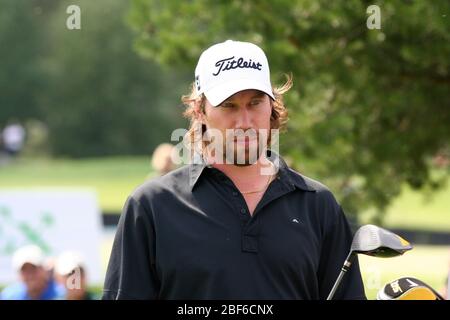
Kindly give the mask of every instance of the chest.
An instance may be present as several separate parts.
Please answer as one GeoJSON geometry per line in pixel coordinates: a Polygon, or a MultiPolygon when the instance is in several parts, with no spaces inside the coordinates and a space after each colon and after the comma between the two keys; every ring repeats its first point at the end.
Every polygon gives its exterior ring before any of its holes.
{"type": "Polygon", "coordinates": [[[244,198],[250,214],[252,216],[259,202],[261,201],[263,194],[261,193],[262,194],[244,195],[243,196],[244,198]]]}
{"type": "MultiPolygon", "coordinates": [[[[320,253],[319,237],[311,222],[305,215],[308,210],[303,210],[297,205],[279,199],[262,208],[253,217],[241,211],[238,205],[235,210],[230,204],[232,199],[227,202],[211,198],[195,207],[179,203],[179,208],[172,206],[170,211],[162,209],[158,212],[158,221],[156,227],[156,250],[159,269],[166,278],[180,277],[184,279],[217,278],[229,279],[235,272],[252,274],[258,270],[263,274],[268,273],[284,278],[296,277],[299,282],[304,275],[314,275],[318,264],[320,253]]],[[[256,196],[246,199],[249,211],[253,212],[261,198],[256,196]]]]}

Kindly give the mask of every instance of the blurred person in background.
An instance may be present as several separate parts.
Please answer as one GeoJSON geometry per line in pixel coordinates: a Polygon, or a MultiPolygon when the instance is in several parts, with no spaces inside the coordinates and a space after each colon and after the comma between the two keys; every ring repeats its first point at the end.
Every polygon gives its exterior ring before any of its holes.
{"type": "Polygon", "coordinates": [[[56,280],[66,288],[66,294],[65,299],[70,300],[95,300],[94,296],[87,288],[87,281],[85,263],[80,254],[70,251],[65,251],[56,260],[54,272],[56,280]]]}
{"type": "Polygon", "coordinates": [[[56,283],[50,275],[48,271],[45,267],[45,258],[41,249],[35,245],[28,245],[19,249],[14,253],[12,261],[13,267],[18,273],[20,277],[20,282],[8,286],[0,293],[0,299],[5,300],[49,300],[60,299],[65,296],[65,291],[64,287],[56,283]]]}
{"type": "Polygon", "coordinates": [[[157,176],[161,176],[173,170],[178,166],[173,162],[172,158],[172,154],[174,151],[174,145],[167,143],[161,143],[154,151],[152,157],[151,163],[153,168],[156,172],[157,176]]]}
{"type": "Polygon", "coordinates": [[[18,155],[24,146],[26,133],[24,127],[18,122],[12,121],[4,128],[2,133],[3,149],[9,156],[13,157],[18,155]]]}

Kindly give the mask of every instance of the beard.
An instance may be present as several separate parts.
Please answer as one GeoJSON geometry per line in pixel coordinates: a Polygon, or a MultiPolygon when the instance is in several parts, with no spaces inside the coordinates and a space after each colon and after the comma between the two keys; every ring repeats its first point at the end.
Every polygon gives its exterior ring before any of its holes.
{"type": "Polygon", "coordinates": [[[243,167],[244,166],[249,166],[255,164],[260,158],[266,148],[266,144],[258,137],[255,139],[246,138],[242,141],[230,141],[226,144],[224,148],[225,152],[223,156],[225,163],[243,167]]]}
{"type": "Polygon", "coordinates": [[[241,131],[237,134],[231,130],[225,133],[222,131],[214,131],[208,136],[209,142],[206,147],[208,156],[212,162],[219,164],[230,164],[238,166],[249,166],[255,164],[260,158],[267,148],[268,141],[267,132],[263,130],[257,131],[253,129],[250,129],[245,132],[241,131]]]}

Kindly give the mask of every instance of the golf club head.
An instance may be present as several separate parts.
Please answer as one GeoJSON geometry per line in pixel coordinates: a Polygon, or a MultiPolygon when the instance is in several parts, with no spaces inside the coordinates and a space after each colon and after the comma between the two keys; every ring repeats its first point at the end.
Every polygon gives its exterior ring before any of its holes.
{"type": "Polygon", "coordinates": [[[444,300],[442,296],[429,286],[422,281],[411,277],[403,277],[387,284],[378,292],[377,296],[377,300],[444,300]]]}
{"type": "Polygon", "coordinates": [[[359,228],[355,234],[352,242],[351,251],[357,253],[378,257],[392,257],[400,255],[414,247],[407,241],[394,233],[374,225],[370,225],[365,225],[359,228]]]}
{"type": "Polygon", "coordinates": [[[359,228],[355,234],[352,241],[350,253],[349,253],[335,282],[326,300],[332,300],[346,272],[350,269],[353,260],[357,254],[363,254],[378,257],[392,257],[401,255],[405,252],[413,248],[411,244],[407,241],[394,233],[374,225],[364,225],[359,228]]]}

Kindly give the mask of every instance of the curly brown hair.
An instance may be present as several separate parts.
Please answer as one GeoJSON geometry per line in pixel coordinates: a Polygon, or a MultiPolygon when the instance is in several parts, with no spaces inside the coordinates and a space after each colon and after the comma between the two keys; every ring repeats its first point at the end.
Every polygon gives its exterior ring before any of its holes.
{"type": "MultiPolygon", "coordinates": [[[[200,113],[205,113],[205,102],[206,98],[204,94],[198,96],[195,83],[192,83],[191,88],[191,92],[187,95],[183,95],[181,99],[186,108],[182,115],[190,121],[190,125],[184,140],[190,150],[198,152],[202,154],[201,150],[205,150],[204,147],[206,142],[202,141],[203,134],[206,130],[206,126],[199,120],[197,114],[200,113]]],[[[271,129],[277,129],[283,132],[286,128],[286,125],[288,121],[288,111],[284,103],[283,96],[292,86],[292,75],[286,75],[286,82],[280,86],[272,86],[272,88],[275,100],[270,99],[272,109],[270,121],[271,125],[271,129]]],[[[270,133],[267,140],[270,145],[270,133]]]]}

